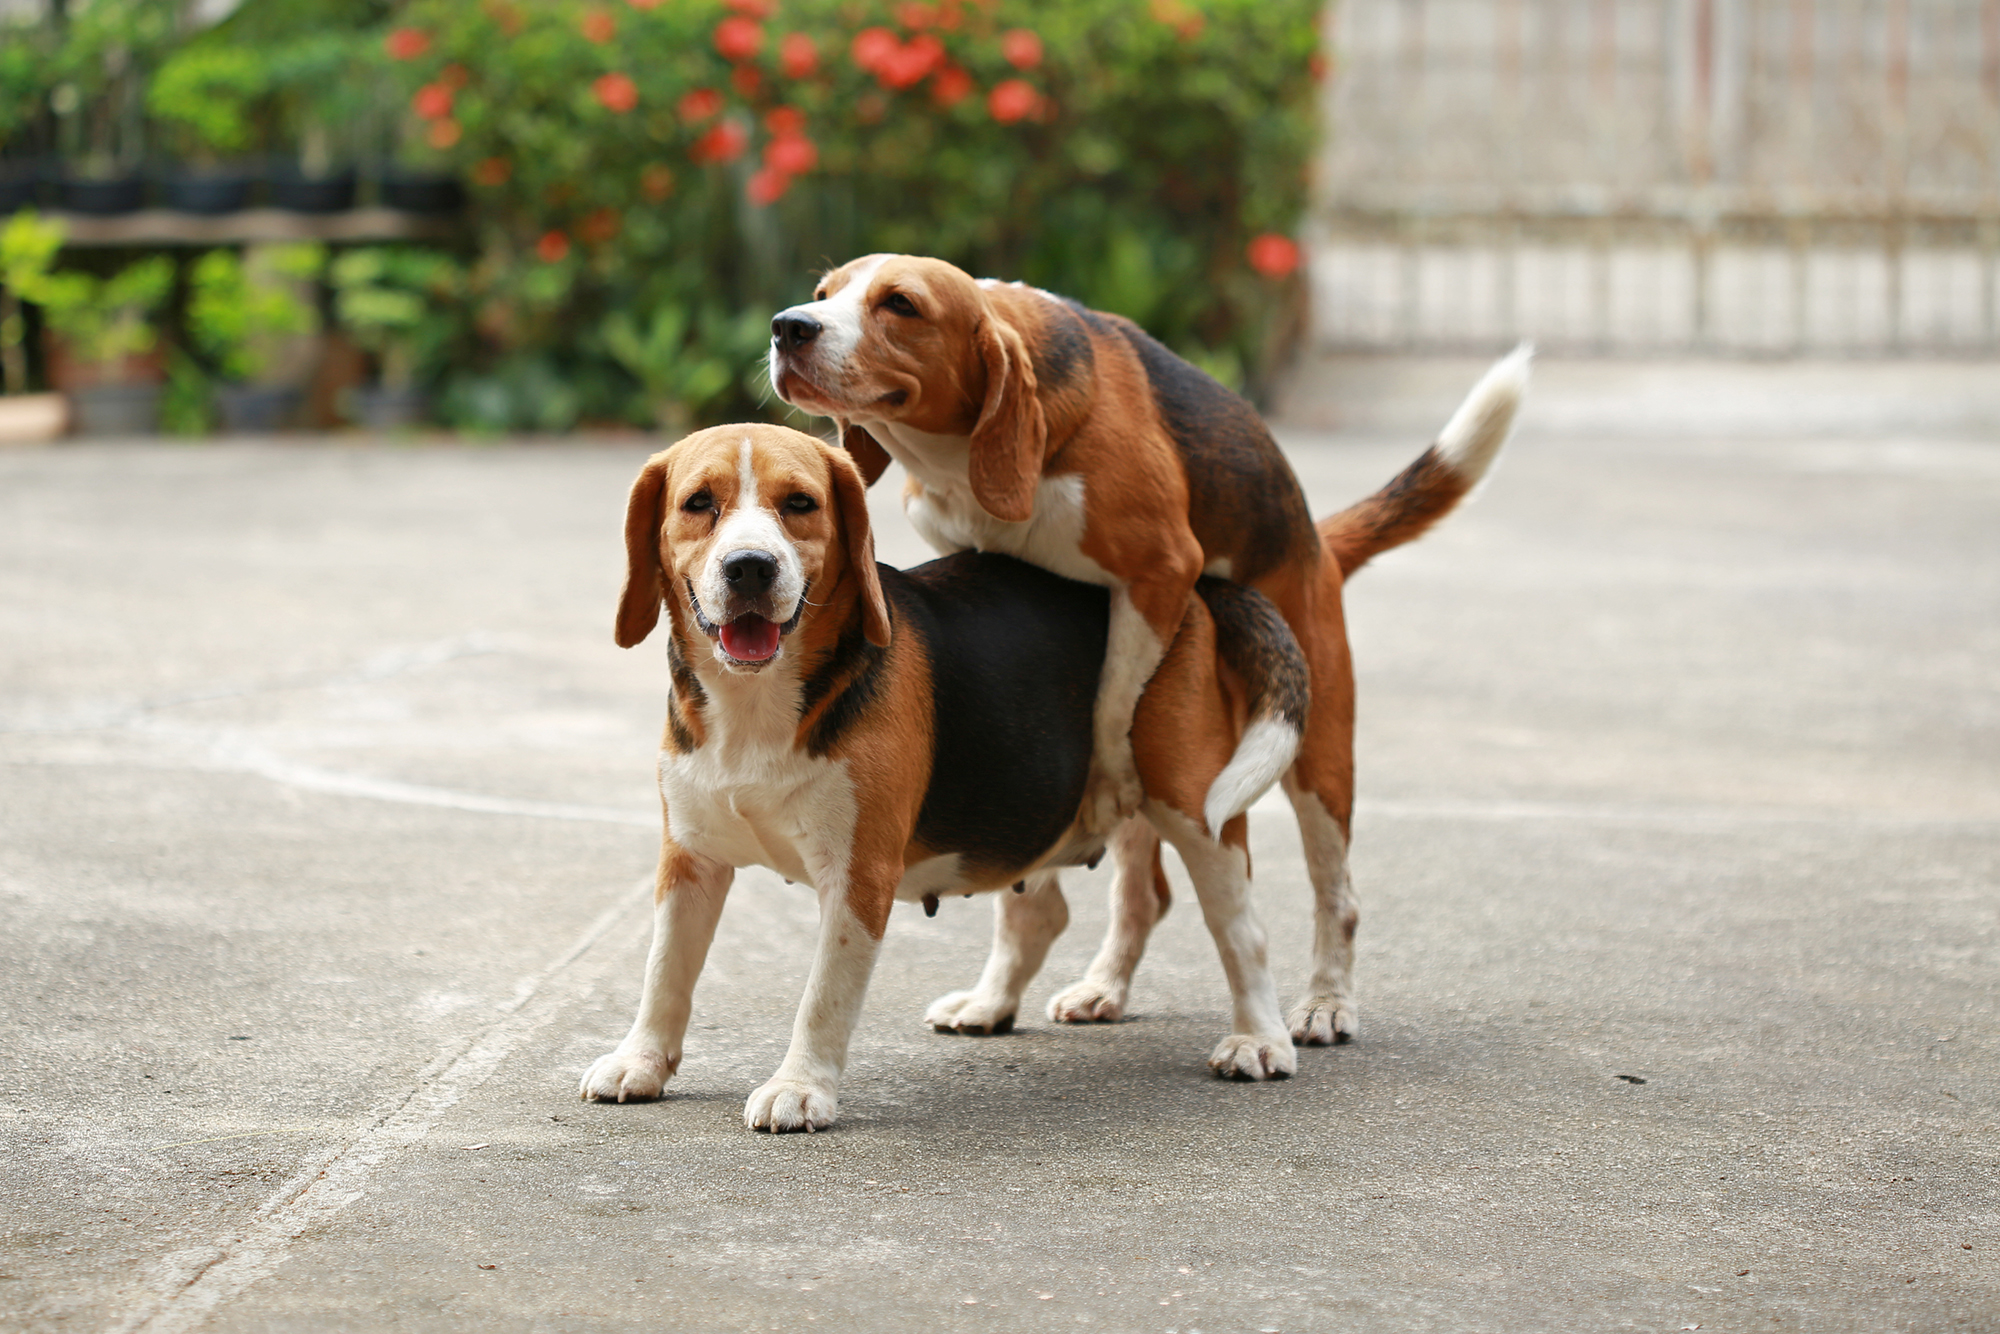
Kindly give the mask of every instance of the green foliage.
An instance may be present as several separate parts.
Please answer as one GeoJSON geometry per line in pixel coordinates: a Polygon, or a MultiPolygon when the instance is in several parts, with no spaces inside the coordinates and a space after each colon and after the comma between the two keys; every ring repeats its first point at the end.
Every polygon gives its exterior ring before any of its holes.
{"type": "Polygon", "coordinates": [[[41,302],[54,263],[65,237],[65,228],[59,220],[43,220],[34,210],[22,210],[12,215],[0,229],[0,377],[4,377],[5,393],[24,393],[28,377],[24,348],[26,325],[21,304],[41,302]]]}
{"type": "Polygon", "coordinates": [[[257,247],[247,258],[227,249],[207,252],[193,265],[185,321],[194,349],[207,359],[226,381],[252,381],[269,370],[280,338],[314,332],[319,324],[315,307],[302,297],[300,289],[324,270],[326,257],[323,246],[302,243],[257,247]]]}
{"type": "Polygon", "coordinates": [[[246,152],[253,142],[252,106],[267,88],[269,77],[264,59],[256,51],[234,45],[194,44],[176,51],[153,76],[147,88],[146,103],[150,113],[178,133],[183,153],[194,158],[226,157],[246,152]]]}
{"type": "Polygon", "coordinates": [[[404,389],[434,379],[463,326],[458,313],[465,285],[463,266],[442,252],[400,247],[371,247],[345,252],[334,261],[330,274],[335,291],[335,309],[338,320],[361,347],[376,357],[383,385],[404,389]]]}
{"type": "Polygon", "coordinates": [[[738,343],[732,329],[695,312],[761,316],[806,298],[816,271],[872,250],[938,254],[978,274],[1018,278],[1133,317],[1170,345],[1256,387],[1268,362],[1266,337],[1296,295],[1296,278],[1253,272],[1245,248],[1259,232],[1290,233],[1303,213],[1316,120],[1317,0],[1010,0],[912,5],[873,0],[788,0],[780,6],[688,0],[644,8],[595,0],[411,0],[376,57],[404,89],[406,156],[465,174],[475,192],[480,252],[467,293],[489,368],[527,356],[556,367],[601,354],[616,368],[603,399],[585,385],[582,412],[666,423],[757,412],[754,372],[765,334],[738,343]],[[856,38],[881,28],[893,58],[857,64],[856,38]],[[759,48],[720,53],[732,35],[759,48]]]}
{"type": "Polygon", "coordinates": [[[42,306],[48,326],[65,340],[73,356],[81,363],[111,365],[152,351],[158,343],[158,330],[152,318],[165,303],[173,285],[173,265],[166,257],[156,255],[137,261],[106,278],[75,271],[53,271],[23,295],[42,306]]]}

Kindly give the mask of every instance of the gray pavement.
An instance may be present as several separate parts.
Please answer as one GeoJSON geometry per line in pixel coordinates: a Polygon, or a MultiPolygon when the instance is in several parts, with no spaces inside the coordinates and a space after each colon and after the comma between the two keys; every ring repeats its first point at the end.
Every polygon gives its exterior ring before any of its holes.
{"type": "MultiPolygon", "coordinates": [[[[1039,1017],[1046,996],[1079,973],[1104,922],[1103,872],[1073,878],[1073,917],[1012,1036],[954,1039],[919,1025],[925,1003],[977,974],[990,918],[978,900],[892,920],[833,1133],[770,1139],[741,1127],[740,1104],[782,1053],[814,930],[810,895],[758,871],[739,875],[701,990],[683,1074],[657,1105],[581,1105],[575,1079],[627,1026],[645,944],[664,654],[611,645],[622,498],[645,442],[478,447],[294,442],[74,446],[0,454],[0,1329],[1367,1331],[2000,1329],[2000,438],[1964,431],[1578,433],[1556,394],[1541,426],[1538,399],[1485,492],[1434,536],[1363,571],[1348,604],[1361,681],[1361,1042],[1303,1054],[1297,1079],[1254,1087],[1211,1080],[1203,1060],[1228,1019],[1220,967],[1186,892],[1155,938],[1124,1024],[1065,1030],[1039,1017]]],[[[1296,833],[1269,802],[1252,817],[1260,900],[1285,992],[1303,980],[1310,914],[1296,833]]],[[[1374,489],[1424,443],[1384,430],[1284,434],[1319,512],[1374,489]]],[[[885,559],[923,555],[877,488],[885,559]]]]}

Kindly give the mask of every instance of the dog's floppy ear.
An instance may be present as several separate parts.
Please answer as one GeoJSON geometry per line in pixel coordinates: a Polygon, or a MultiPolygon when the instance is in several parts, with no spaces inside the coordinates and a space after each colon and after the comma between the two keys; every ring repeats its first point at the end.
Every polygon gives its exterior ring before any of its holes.
{"type": "Polygon", "coordinates": [[[862,605],[863,627],[865,641],[881,649],[888,646],[891,636],[889,614],[877,567],[866,497],[866,486],[859,468],[840,450],[829,448],[827,452],[843,545],[862,605]]]}
{"type": "Polygon", "coordinates": [[[853,459],[866,486],[871,487],[879,480],[891,462],[890,456],[868,431],[859,426],[842,422],[840,439],[841,444],[853,459]]]}
{"type": "Polygon", "coordinates": [[[620,647],[632,647],[643,641],[658,623],[665,587],[659,549],[663,519],[662,506],[669,451],[663,451],[649,459],[630,490],[625,522],[625,538],[628,562],[627,573],[616,616],[615,638],[620,647]]]}
{"type": "Polygon", "coordinates": [[[974,336],[986,369],[987,387],[980,414],[971,434],[969,478],[975,498],[989,514],[1005,522],[1023,522],[1030,517],[1047,445],[1047,422],[1037,393],[1037,379],[1024,341],[1015,328],[990,311],[981,321],[974,336]]]}

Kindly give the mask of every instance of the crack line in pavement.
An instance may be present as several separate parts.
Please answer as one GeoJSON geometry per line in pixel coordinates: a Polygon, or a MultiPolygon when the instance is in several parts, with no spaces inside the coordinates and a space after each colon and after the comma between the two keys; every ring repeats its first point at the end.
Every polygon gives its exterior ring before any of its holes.
{"type": "MultiPolygon", "coordinates": [[[[549,984],[593,947],[652,892],[655,877],[650,874],[606,908],[565,951],[536,973],[523,979],[494,1022],[434,1056],[410,1087],[379,1105],[368,1127],[339,1147],[303,1166],[258,1208],[262,1221],[220,1241],[194,1265],[179,1264],[165,1278],[172,1288],[113,1328],[121,1334],[176,1334],[199,1326],[216,1308],[275,1271],[296,1239],[363,1196],[374,1172],[395,1153],[418,1144],[451,1108],[489,1079],[522,1042],[550,1020],[568,997],[549,993],[549,984]]],[[[594,972],[578,979],[587,984],[594,972]]]]}

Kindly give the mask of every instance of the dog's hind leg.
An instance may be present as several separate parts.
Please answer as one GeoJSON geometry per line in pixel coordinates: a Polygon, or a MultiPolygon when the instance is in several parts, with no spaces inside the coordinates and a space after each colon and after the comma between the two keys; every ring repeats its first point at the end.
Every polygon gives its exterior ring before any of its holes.
{"type": "Polygon", "coordinates": [[[581,1079],[580,1096],[586,1100],[618,1101],[657,1099],[680,1063],[694,986],[704,964],[734,872],[731,866],[697,856],[670,844],[662,852],[656,887],[653,936],[644,976],[640,1004],[631,1029],[618,1048],[594,1062],[581,1079]]]}
{"type": "Polygon", "coordinates": [[[1282,783],[1296,815],[1314,898],[1313,969],[1306,993],[1287,1014],[1293,1040],[1302,1045],[1324,1046],[1352,1042],[1358,1036],[1359,1020],[1352,978],[1355,938],[1360,911],[1348,867],[1348,844],[1342,822],[1336,819],[1321,794],[1288,774],[1282,783]]]}
{"type": "Polygon", "coordinates": [[[939,1031],[967,1034],[1002,1034],[1012,1030],[1024,990],[1042,966],[1051,945],[1068,924],[1069,914],[1056,871],[1045,871],[1026,877],[1022,893],[1002,891],[995,895],[993,945],[981,976],[972,990],[952,992],[932,1002],[923,1021],[939,1031]]]}
{"type": "Polygon", "coordinates": [[[1284,1078],[1296,1072],[1297,1055],[1280,1010],[1275,983],[1268,966],[1267,937],[1251,906],[1246,816],[1238,815],[1224,826],[1222,843],[1211,840],[1201,824],[1162,802],[1151,801],[1147,812],[1159,829],[1170,837],[1185,863],[1229,983],[1232,997],[1232,1030],[1212,1051],[1208,1064],[1220,1077],[1253,1080],[1284,1078]]]}
{"type": "Polygon", "coordinates": [[[1171,907],[1171,893],[1160,859],[1160,838],[1144,818],[1133,818],[1118,827],[1109,844],[1115,867],[1110,892],[1110,921],[1106,935],[1083,979],[1058,993],[1048,1004],[1049,1018],[1059,1022],[1115,1022],[1124,1015],[1132,977],[1152,930],[1171,907]]]}

